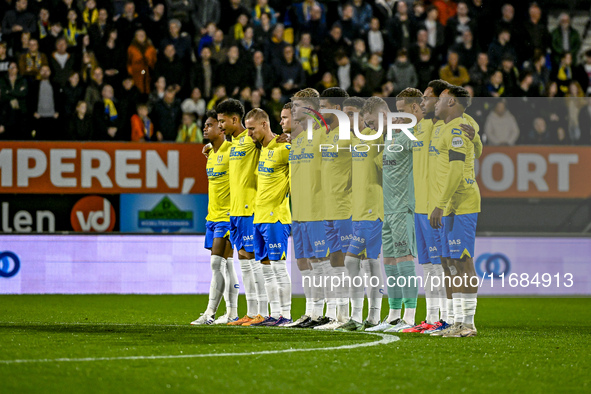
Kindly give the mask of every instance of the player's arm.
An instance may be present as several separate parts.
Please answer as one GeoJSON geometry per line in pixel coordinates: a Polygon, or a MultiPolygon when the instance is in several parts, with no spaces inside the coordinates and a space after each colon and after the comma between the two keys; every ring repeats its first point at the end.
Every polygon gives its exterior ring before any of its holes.
{"type": "Polygon", "coordinates": [[[477,129],[478,127],[476,123],[476,128],[469,124],[461,124],[460,127],[467,137],[471,140],[474,145],[474,151],[476,160],[482,155],[483,147],[482,142],[477,129]]]}

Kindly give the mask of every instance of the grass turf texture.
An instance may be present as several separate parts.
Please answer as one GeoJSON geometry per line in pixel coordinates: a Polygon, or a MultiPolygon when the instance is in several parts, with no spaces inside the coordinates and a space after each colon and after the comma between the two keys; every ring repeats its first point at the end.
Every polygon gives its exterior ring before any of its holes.
{"type": "MultiPolygon", "coordinates": [[[[477,325],[480,335],[475,338],[433,338],[419,334],[398,334],[400,341],[366,348],[263,355],[195,358],[87,361],[59,361],[12,364],[0,363],[0,393],[44,392],[156,392],[188,390],[201,392],[226,391],[321,391],[346,392],[399,390],[410,391],[437,390],[474,392],[483,391],[585,391],[591,388],[589,351],[591,343],[589,324],[591,313],[591,298],[480,298],[478,302],[477,325]]],[[[39,296],[0,296],[0,360],[114,357],[244,352],[298,348],[330,347],[376,341],[379,337],[362,334],[256,327],[188,326],[206,307],[207,296],[157,296],[105,295],[68,296],[43,295],[39,296]]],[[[303,313],[304,299],[294,299],[294,317],[303,313]]],[[[424,300],[420,300],[417,316],[424,317],[424,300]]],[[[241,296],[241,311],[246,310],[241,296]]],[[[384,299],[383,313],[388,308],[384,299]]]]}

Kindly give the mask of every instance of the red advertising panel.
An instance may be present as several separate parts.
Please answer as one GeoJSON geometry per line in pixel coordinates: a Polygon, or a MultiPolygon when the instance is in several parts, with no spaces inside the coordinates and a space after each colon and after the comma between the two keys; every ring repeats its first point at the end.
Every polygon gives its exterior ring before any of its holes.
{"type": "Polygon", "coordinates": [[[205,169],[206,160],[201,152],[204,145],[198,144],[141,143],[67,142],[9,142],[0,147],[0,183],[2,193],[53,194],[103,194],[146,193],[207,194],[207,181],[205,169]]]}

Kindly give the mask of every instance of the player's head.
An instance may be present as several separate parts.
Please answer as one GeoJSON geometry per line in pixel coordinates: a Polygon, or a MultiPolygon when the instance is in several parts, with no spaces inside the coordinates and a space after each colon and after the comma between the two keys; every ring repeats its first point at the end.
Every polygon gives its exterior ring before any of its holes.
{"type": "Polygon", "coordinates": [[[292,119],[296,122],[303,124],[308,116],[311,112],[309,109],[316,111],[318,111],[320,107],[319,99],[320,95],[316,89],[310,88],[306,88],[295,93],[292,99],[292,119]]]}
{"type": "Polygon", "coordinates": [[[424,93],[424,98],[421,104],[421,106],[425,115],[432,115],[435,110],[435,105],[438,98],[444,90],[448,89],[452,85],[447,82],[443,80],[439,79],[430,82],[427,88],[424,93]]]}
{"type": "Polygon", "coordinates": [[[205,138],[213,142],[221,138],[224,139],[224,134],[220,128],[219,123],[217,117],[217,112],[214,110],[210,110],[206,112],[206,118],[203,129],[205,138]]]}
{"type": "MultiPolygon", "coordinates": [[[[349,97],[348,93],[344,89],[337,87],[333,87],[324,90],[320,96],[320,109],[331,109],[342,110],[344,100],[349,97]]],[[[328,123],[333,124],[337,119],[336,115],[330,114],[324,114],[324,117],[328,123]]]]}
{"type": "Polygon", "coordinates": [[[248,135],[254,140],[260,143],[262,143],[265,137],[271,134],[270,126],[270,122],[268,114],[263,110],[259,108],[255,108],[248,112],[245,118],[245,124],[248,131],[248,135]]]}
{"type": "Polygon", "coordinates": [[[291,133],[292,129],[292,102],[287,102],[284,106],[280,114],[281,119],[280,124],[282,128],[283,133],[291,133]]]}
{"type": "Polygon", "coordinates": [[[359,114],[357,116],[358,129],[360,132],[363,128],[364,121],[361,112],[365,103],[365,100],[359,97],[351,97],[344,100],[343,105],[343,110],[348,117],[351,125],[353,127],[355,120],[355,114],[359,114]]]}
{"type": "Polygon", "coordinates": [[[469,92],[464,88],[456,86],[453,86],[442,92],[435,107],[435,116],[440,119],[444,119],[454,112],[460,114],[464,112],[471,104],[471,98],[469,92]]]}
{"type": "Polygon", "coordinates": [[[241,129],[243,119],[245,111],[243,104],[237,100],[232,98],[225,100],[216,106],[216,111],[220,129],[227,135],[233,135],[236,131],[241,129]]]}
{"type": "Polygon", "coordinates": [[[423,94],[420,90],[413,88],[407,88],[397,95],[396,100],[396,107],[398,112],[402,112],[409,113],[415,115],[422,113],[421,104],[423,100],[423,94]]]}
{"type": "Polygon", "coordinates": [[[385,100],[379,97],[374,96],[369,98],[365,101],[364,105],[361,111],[366,126],[375,131],[378,131],[380,123],[380,117],[382,120],[382,126],[386,124],[387,114],[390,111],[388,105],[385,100]]]}

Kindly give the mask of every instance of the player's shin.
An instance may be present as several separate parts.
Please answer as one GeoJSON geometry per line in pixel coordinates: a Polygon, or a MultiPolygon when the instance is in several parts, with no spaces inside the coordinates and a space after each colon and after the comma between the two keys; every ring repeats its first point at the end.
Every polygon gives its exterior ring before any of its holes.
{"type": "MultiPolygon", "coordinates": [[[[264,278],[265,288],[267,295],[271,311],[270,316],[276,319],[280,318],[281,312],[281,306],[280,302],[278,284],[277,279],[275,273],[271,264],[262,264],[262,273],[264,278]]],[[[265,310],[265,314],[260,314],[266,317],[267,313],[265,310]]]]}
{"type": "Polygon", "coordinates": [[[240,259],[239,261],[241,269],[247,305],[247,315],[252,318],[258,314],[258,305],[256,287],[251,261],[248,259],[240,259]]]}
{"type": "Polygon", "coordinates": [[[401,318],[402,302],[402,288],[398,284],[399,279],[400,275],[397,265],[393,264],[385,264],[386,279],[387,293],[388,291],[389,314],[386,322],[392,322],[396,320],[401,318]]]}
{"type": "Polygon", "coordinates": [[[463,324],[469,328],[475,329],[474,319],[477,303],[478,279],[475,270],[473,260],[472,258],[468,258],[462,262],[463,270],[466,274],[466,280],[463,284],[464,288],[463,290],[462,309],[464,316],[463,324]]]}
{"type": "Polygon", "coordinates": [[[302,284],[306,300],[306,304],[305,313],[303,313],[307,316],[311,316],[313,314],[313,310],[314,302],[312,296],[312,270],[307,269],[301,271],[302,280],[302,284]]]}
{"type": "Polygon", "coordinates": [[[369,274],[368,282],[369,286],[368,293],[368,322],[372,324],[379,324],[381,311],[383,283],[383,277],[380,263],[378,259],[368,259],[363,262],[366,267],[369,274]]]}
{"type": "Polygon", "coordinates": [[[463,291],[462,280],[463,282],[462,275],[463,277],[462,266],[459,260],[450,260],[450,268],[452,288],[453,309],[454,315],[454,324],[457,325],[462,324],[464,320],[464,315],[462,305],[463,291]]]}
{"type": "Polygon", "coordinates": [[[266,316],[268,312],[268,307],[269,299],[267,293],[265,289],[265,282],[262,271],[262,264],[258,261],[251,259],[250,262],[253,269],[253,273],[255,284],[257,304],[258,304],[258,313],[262,316],[266,316]]]}
{"type": "Polygon", "coordinates": [[[316,262],[311,264],[312,268],[311,274],[311,278],[312,290],[311,288],[313,303],[313,310],[310,316],[313,320],[324,315],[324,300],[325,302],[323,281],[324,273],[323,266],[320,262],[316,262]]]}
{"type": "Polygon", "coordinates": [[[287,269],[285,260],[281,260],[277,261],[271,261],[271,266],[273,270],[277,282],[278,290],[278,296],[279,298],[281,315],[287,319],[291,319],[291,280],[287,269]]]}
{"type": "Polygon", "coordinates": [[[205,314],[213,316],[216,312],[220,302],[223,295],[225,285],[224,280],[221,269],[222,269],[222,265],[223,257],[215,255],[211,255],[210,261],[212,272],[212,278],[210,283],[209,300],[208,306],[205,314]]]}
{"type": "Polygon", "coordinates": [[[364,289],[363,278],[360,277],[361,265],[360,266],[361,260],[355,256],[347,255],[345,258],[345,264],[351,283],[349,290],[349,294],[351,299],[351,319],[359,323],[362,323],[362,318],[364,295],[364,289]]]}
{"type": "Polygon", "coordinates": [[[429,263],[423,264],[424,274],[424,283],[427,313],[426,318],[426,322],[432,324],[439,320],[439,300],[435,291],[432,280],[433,276],[433,264],[429,263]]]}
{"type": "Polygon", "coordinates": [[[234,259],[230,257],[226,259],[226,271],[228,294],[228,298],[226,298],[226,304],[228,316],[231,319],[238,317],[237,308],[238,308],[239,286],[239,282],[237,274],[234,265],[234,259]]]}
{"type": "Polygon", "coordinates": [[[434,288],[436,293],[439,300],[439,305],[440,319],[447,322],[448,317],[447,308],[447,300],[446,291],[444,283],[444,272],[441,264],[434,264],[432,268],[433,275],[432,282],[434,288]]]}
{"type": "Polygon", "coordinates": [[[416,310],[418,294],[418,281],[416,275],[415,265],[414,261],[404,261],[397,264],[399,275],[405,279],[401,282],[404,284],[401,288],[402,295],[405,308],[403,320],[410,325],[414,325],[415,321],[416,310]]]}
{"type": "Polygon", "coordinates": [[[336,310],[337,306],[337,302],[334,288],[331,287],[332,278],[334,273],[331,265],[329,260],[325,260],[318,263],[322,265],[323,273],[323,288],[325,300],[327,305],[326,312],[325,316],[332,319],[336,319],[337,314],[336,310]]]}
{"type": "Polygon", "coordinates": [[[449,324],[454,324],[454,317],[453,298],[452,293],[453,295],[452,276],[450,270],[450,259],[441,257],[443,271],[445,276],[444,279],[444,284],[446,295],[446,302],[447,320],[443,319],[449,324]]]}

